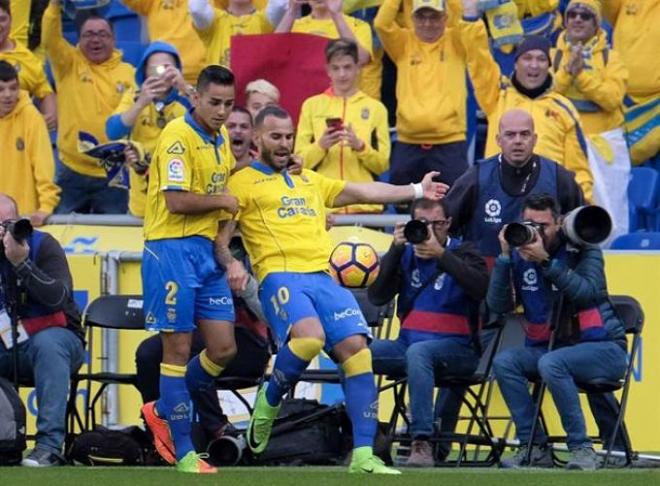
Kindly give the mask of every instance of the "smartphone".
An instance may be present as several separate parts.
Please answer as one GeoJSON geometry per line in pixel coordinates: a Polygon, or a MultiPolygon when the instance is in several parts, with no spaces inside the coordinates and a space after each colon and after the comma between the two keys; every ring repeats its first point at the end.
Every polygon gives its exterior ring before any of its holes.
{"type": "Polygon", "coordinates": [[[326,125],[329,130],[333,132],[335,131],[342,130],[343,128],[343,123],[342,119],[337,117],[332,117],[334,118],[326,118],[326,125]]]}

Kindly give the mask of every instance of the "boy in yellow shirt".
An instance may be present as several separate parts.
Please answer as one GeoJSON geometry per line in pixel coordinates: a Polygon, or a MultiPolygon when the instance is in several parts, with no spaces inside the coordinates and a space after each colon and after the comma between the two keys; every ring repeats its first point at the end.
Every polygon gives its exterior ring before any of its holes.
{"type": "Polygon", "coordinates": [[[18,75],[12,65],[5,61],[0,61],[0,144],[3,148],[2,175],[0,179],[0,191],[14,198],[23,213],[29,216],[33,225],[40,226],[53,211],[58,202],[60,189],[54,183],[54,162],[49,135],[44,121],[30,100],[27,93],[19,89],[18,75]]]}

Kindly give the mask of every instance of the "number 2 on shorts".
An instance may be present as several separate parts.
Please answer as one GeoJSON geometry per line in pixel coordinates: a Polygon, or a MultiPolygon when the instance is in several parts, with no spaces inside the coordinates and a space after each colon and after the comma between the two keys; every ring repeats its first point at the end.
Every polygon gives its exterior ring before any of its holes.
{"type": "Polygon", "coordinates": [[[176,294],[178,293],[179,287],[177,283],[173,281],[169,281],[164,285],[167,292],[165,299],[165,305],[176,305],[176,294]]]}

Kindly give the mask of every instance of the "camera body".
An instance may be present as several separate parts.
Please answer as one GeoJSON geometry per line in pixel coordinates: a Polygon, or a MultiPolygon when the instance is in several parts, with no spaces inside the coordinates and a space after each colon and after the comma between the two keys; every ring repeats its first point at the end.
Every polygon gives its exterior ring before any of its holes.
{"type": "Polygon", "coordinates": [[[32,235],[33,231],[32,225],[29,219],[22,218],[17,220],[10,220],[2,222],[0,224],[5,230],[5,231],[10,233],[15,240],[19,243],[23,243],[28,238],[32,235]]]}
{"type": "Polygon", "coordinates": [[[418,244],[422,243],[430,238],[430,234],[428,226],[426,222],[422,220],[412,219],[405,224],[404,231],[404,236],[406,240],[412,244],[418,244]]]}
{"type": "Polygon", "coordinates": [[[508,224],[504,232],[504,238],[511,247],[519,247],[531,243],[535,240],[537,232],[539,231],[540,225],[530,221],[524,221],[522,222],[516,222],[508,224]]]}

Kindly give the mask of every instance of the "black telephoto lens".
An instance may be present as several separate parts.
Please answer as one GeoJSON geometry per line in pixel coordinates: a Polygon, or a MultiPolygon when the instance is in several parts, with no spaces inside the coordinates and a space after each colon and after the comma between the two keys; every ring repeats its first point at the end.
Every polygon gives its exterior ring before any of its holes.
{"type": "Polygon", "coordinates": [[[33,229],[32,225],[28,219],[21,219],[9,224],[7,228],[11,235],[17,242],[21,243],[31,236],[33,229]]]}
{"type": "Polygon", "coordinates": [[[411,220],[407,222],[404,228],[404,236],[407,241],[413,244],[419,244],[427,240],[430,236],[426,222],[419,220],[411,220]]]}
{"type": "Polygon", "coordinates": [[[504,233],[504,238],[511,247],[518,247],[530,243],[534,241],[535,235],[534,229],[528,225],[520,223],[512,223],[506,226],[504,233]]]}

